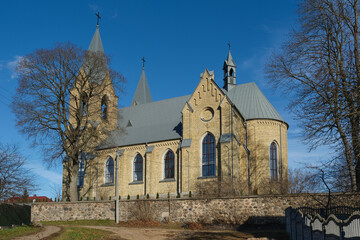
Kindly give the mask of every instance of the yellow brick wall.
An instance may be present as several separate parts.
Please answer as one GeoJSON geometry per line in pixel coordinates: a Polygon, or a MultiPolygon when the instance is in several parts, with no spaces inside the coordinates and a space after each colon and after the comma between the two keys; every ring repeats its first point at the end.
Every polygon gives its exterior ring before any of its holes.
{"type": "Polygon", "coordinates": [[[247,122],[248,127],[249,147],[251,154],[251,177],[253,189],[257,189],[258,194],[266,193],[267,190],[264,186],[268,184],[270,179],[270,144],[274,141],[278,144],[278,163],[279,177],[282,169],[282,176],[284,181],[286,182],[288,169],[287,146],[287,129],[288,127],[286,123],[282,123],[274,120],[260,119],[262,120],[251,120],[247,122]]]}

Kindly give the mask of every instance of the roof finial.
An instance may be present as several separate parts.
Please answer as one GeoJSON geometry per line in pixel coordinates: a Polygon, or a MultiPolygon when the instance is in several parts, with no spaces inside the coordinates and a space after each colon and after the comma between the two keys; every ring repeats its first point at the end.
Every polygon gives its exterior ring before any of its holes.
{"type": "Polygon", "coordinates": [[[95,14],[97,17],[97,26],[99,26],[99,21],[101,18],[99,12],[95,14]]]}
{"type": "Polygon", "coordinates": [[[143,68],[144,70],[146,60],[145,60],[144,56],[142,59],[143,63],[143,68]]]}
{"type": "Polygon", "coordinates": [[[230,52],[231,45],[229,40],[228,44],[229,50],[230,52]]]}

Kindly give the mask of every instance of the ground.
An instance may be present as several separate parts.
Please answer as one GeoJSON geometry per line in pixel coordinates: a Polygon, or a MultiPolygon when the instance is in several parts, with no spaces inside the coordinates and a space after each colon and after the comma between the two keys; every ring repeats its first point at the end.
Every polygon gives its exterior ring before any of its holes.
{"type": "MultiPolygon", "coordinates": [[[[59,240],[72,239],[88,239],[119,240],[176,240],[185,239],[189,240],[198,239],[202,240],[209,239],[222,239],[226,240],[241,239],[266,239],[283,240],[288,239],[283,226],[273,226],[249,227],[237,229],[227,230],[223,227],[215,226],[203,226],[200,224],[193,224],[183,225],[174,223],[162,224],[154,222],[146,223],[140,223],[136,222],[115,224],[113,221],[74,221],[72,222],[44,222],[40,231],[35,234],[30,234],[24,231],[23,235],[15,239],[19,240],[42,239],[48,240],[51,239],[59,240]]],[[[0,230],[0,239],[14,239],[15,235],[9,236],[5,236],[0,230]]]]}

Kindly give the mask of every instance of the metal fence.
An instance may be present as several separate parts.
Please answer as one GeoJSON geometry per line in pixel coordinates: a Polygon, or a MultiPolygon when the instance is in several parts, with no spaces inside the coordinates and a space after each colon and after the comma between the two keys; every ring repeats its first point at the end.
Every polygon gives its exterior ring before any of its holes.
{"type": "Polygon", "coordinates": [[[293,209],[291,207],[285,210],[286,222],[286,228],[291,240],[343,240],[348,239],[355,240],[360,240],[360,208],[352,208],[343,206],[326,209],[302,208],[293,209]]]}

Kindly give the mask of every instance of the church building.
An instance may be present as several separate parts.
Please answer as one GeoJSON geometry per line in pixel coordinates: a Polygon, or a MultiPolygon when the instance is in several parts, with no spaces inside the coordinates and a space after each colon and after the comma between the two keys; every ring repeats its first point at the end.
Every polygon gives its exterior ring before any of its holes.
{"type": "MultiPolygon", "coordinates": [[[[229,194],[243,195],[248,194],[264,194],[277,192],[287,181],[288,164],[287,149],[287,130],[289,126],[279,114],[254,82],[237,84],[236,64],[229,50],[223,65],[223,85],[219,86],[215,80],[214,71],[205,70],[200,76],[198,84],[191,94],[153,102],[144,67],[130,106],[117,109],[117,97],[111,87],[103,94],[108,104],[106,116],[99,107],[99,116],[105,121],[111,121],[109,133],[96,149],[96,157],[89,163],[80,162],[78,185],[80,196],[101,199],[114,199],[116,185],[122,199],[130,198],[149,196],[150,198],[184,196],[202,194],[225,196],[229,194]],[[83,164],[90,164],[86,169],[83,164]],[[118,176],[115,184],[116,171],[118,176]]],[[[88,51],[104,52],[98,25],[88,51]]]]}

